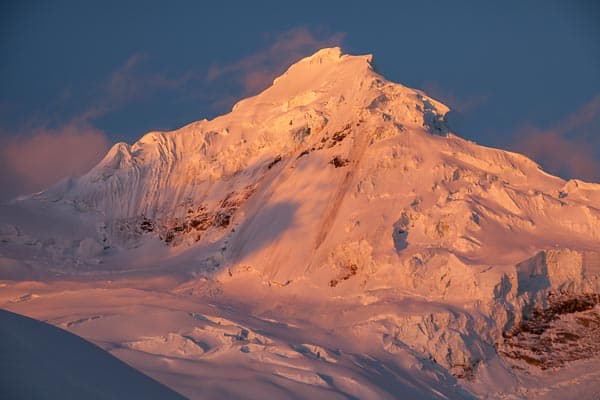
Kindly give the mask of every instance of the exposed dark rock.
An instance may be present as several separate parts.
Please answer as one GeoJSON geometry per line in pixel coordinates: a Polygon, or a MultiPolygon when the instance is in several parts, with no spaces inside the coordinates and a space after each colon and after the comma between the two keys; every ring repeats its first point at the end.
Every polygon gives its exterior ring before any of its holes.
{"type": "Polygon", "coordinates": [[[224,212],[221,212],[216,215],[215,220],[213,225],[217,227],[226,227],[230,224],[231,220],[231,215],[228,214],[224,212]]]}
{"type": "Polygon", "coordinates": [[[175,236],[174,232],[172,231],[167,231],[165,235],[163,240],[168,244],[172,242],[174,240],[175,236]]]}
{"type": "Polygon", "coordinates": [[[600,353],[600,302],[600,294],[596,293],[575,294],[563,293],[558,294],[551,292],[548,296],[548,307],[544,309],[536,309],[524,317],[521,323],[509,330],[503,333],[504,341],[500,350],[501,354],[510,359],[523,361],[528,364],[543,369],[559,367],[570,361],[588,358],[600,353]]]}
{"type": "Polygon", "coordinates": [[[343,158],[339,156],[336,156],[328,163],[331,164],[336,168],[338,168],[346,166],[349,162],[349,160],[345,158],[343,158]]]}
{"type": "Polygon", "coordinates": [[[196,208],[188,208],[184,217],[171,219],[158,225],[150,221],[155,231],[160,231],[159,238],[171,246],[176,246],[182,242],[184,236],[194,232],[194,241],[199,241],[202,237],[201,233],[213,228],[221,229],[231,225],[234,215],[239,207],[256,191],[256,185],[249,185],[239,192],[231,192],[211,210],[205,204],[197,206],[196,208]]]}
{"type": "Polygon", "coordinates": [[[296,142],[300,142],[304,141],[305,138],[311,134],[311,128],[309,127],[302,127],[292,132],[292,136],[293,138],[296,142]]]}
{"type": "Polygon", "coordinates": [[[310,152],[309,150],[305,150],[303,151],[298,155],[297,159],[298,159],[304,156],[309,154],[310,152]]]}
{"type": "Polygon", "coordinates": [[[140,223],[140,228],[142,231],[149,232],[153,232],[155,229],[156,228],[154,222],[144,216],[143,215],[142,220],[140,223]]]}
{"type": "Polygon", "coordinates": [[[339,282],[341,281],[350,279],[351,277],[356,275],[358,271],[358,267],[356,264],[352,264],[343,268],[346,271],[344,275],[337,279],[333,279],[329,282],[329,286],[332,287],[336,287],[339,282]]]}
{"type": "Polygon", "coordinates": [[[281,155],[279,155],[275,157],[275,159],[268,164],[267,168],[270,169],[275,165],[281,161],[282,159],[281,155]]]}
{"type": "Polygon", "coordinates": [[[331,141],[328,147],[330,147],[330,148],[343,141],[350,132],[351,128],[351,124],[347,124],[342,130],[337,132],[332,135],[331,141]]]}

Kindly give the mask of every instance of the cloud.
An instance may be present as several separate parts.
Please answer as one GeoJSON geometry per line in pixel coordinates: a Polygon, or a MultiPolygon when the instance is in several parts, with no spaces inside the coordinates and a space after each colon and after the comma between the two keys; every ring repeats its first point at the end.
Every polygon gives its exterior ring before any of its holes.
{"type": "Polygon", "coordinates": [[[74,120],[63,126],[55,129],[39,128],[28,136],[12,137],[3,140],[0,156],[0,165],[3,169],[1,199],[6,200],[16,195],[35,192],[45,189],[67,176],[75,176],[86,172],[98,162],[106,153],[110,145],[105,133],[82,120],[74,120]]]}
{"type": "Polygon", "coordinates": [[[153,91],[163,89],[179,89],[197,75],[191,71],[187,71],[175,76],[169,76],[163,73],[158,72],[148,73],[142,70],[143,64],[148,58],[145,54],[139,53],[134,53],[126,60],[124,64],[111,73],[104,87],[103,98],[112,102],[118,102],[123,103],[139,97],[144,96],[153,91]]]}
{"type": "Polygon", "coordinates": [[[315,34],[305,27],[297,27],[284,32],[264,37],[269,44],[259,51],[228,64],[215,64],[205,71],[187,71],[171,74],[153,71],[148,55],[141,53],[134,53],[102,80],[89,86],[86,94],[67,88],[60,93],[56,106],[78,108],[65,123],[53,120],[52,114],[61,116],[61,112],[47,113],[45,120],[33,117],[14,132],[6,130],[0,134],[0,146],[0,168],[4,171],[0,175],[0,200],[5,200],[16,195],[35,192],[47,188],[66,176],[82,174],[94,166],[109,149],[110,143],[103,131],[94,126],[96,120],[137,101],[151,98],[162,92],[170,92],[171,96],[191,96],[211,103],[220,110],[229,106],[241,97],[255,94],[264,89],[292,63],[313,53],[320,48],[340,45],[344,35],[340,33],[325,35],[315,34]],[[88,100],[82,104],[73,104],[83,98],[88,100]]]}
{"type": "Polygon", "coordinates": [[[142,91],[143,87],[140,85],[141,81],[135,73],[137,68],[144,57],[141,53],[135,53],[126,60],[126,62],[112,73],[109,78],[106,85],[105,90],[110,100],[117,101],[126,101],[136,96],[142,91]]]}
{"type": "Polygon", "coordinates": [[[266,37],[273,43],[261,50],[232,63],[224,65],[212,65],[207,72],[207,78],[209,82],[225,78],[231,78],[238,82],[242,89],[242,97],[255,94],[269,86],[275,78],[294,62],[313,53],[319,49],[327,47],[339,46],[344,36],[342,33],[336,33],[322,39],[317,38],[312,32],[305,27],[297,27],[272,37],[266,37]]]}
{"type": "MultiPolygon", "coordinates": [[[[205,81],[190,71],[178,75],[170,76],[163,73],[145,71],[147,56],[141,53],[135,53],[100,82],[91,86],[87,98],[87,106],[69,118],[67,123],[54,121],[50,116],[41,120],[33,115],[17,129],[0,129],[0,202],[18,195],[30,193],[45,189],[67,176],[79,175],[88,171],[105,155],[111,144],[104,132],[94,126],[94,120],[104,116],[130,103],[147,98],[162,90],[179,90],[191,80],[205,81]]],[[[58,107],[74,99],[74,92],[67,88],[61,92],[57,101],[58,107]]]]}
{"type": "Polygon", "coordinates": [[[575,177],[586,180],[593,181],[600,181],[600,163],[594,154],[593,148],[580,140],[567,138],[559,132],[550,130],[544,131],[540,131],[534,128],[530,128],[523,130],[520,134],[521,137],[514,147],[535,160],[551,172],[566,177],[575,177]]]}
{"type": "MultiPolygon", "coordinates": [[[[559,130],[564,133],[583,128],[588,127],[593,124],[600,125],[600,94],[597,95],[582,107],[574,113],[568,116],[564,122],[559,126],[559,130]]],[[[597,140],[599,132],[592,129],[586,129],[585,134],[586,137],[593,135],[597,140]]]]}
{"type": "Polygon", "coordinates": [[[531,126],[522,128],[516,133],[513,148],[531,157],[551,172],[567,178],[577,178],[600,183],[600,95],[597,95],[587,103],[555,126],[548,129],[541,129],[531,126]]]}
{"type": "Polygon", "coordinates": [[[148,72],[143,69],[147,64],[148,57],[142,53],[134,53],[121,65],[114,70],[95,90],[92,105],[80,116],[85,119],[91,119],[103,116],[130,103],[140,99],[148,98],[163,90],[172,91],[182,89],[192,80],[200,80],[200,76],[192,71],[186,71],[178,75],[170,76],[161,72],[148,72]]]}

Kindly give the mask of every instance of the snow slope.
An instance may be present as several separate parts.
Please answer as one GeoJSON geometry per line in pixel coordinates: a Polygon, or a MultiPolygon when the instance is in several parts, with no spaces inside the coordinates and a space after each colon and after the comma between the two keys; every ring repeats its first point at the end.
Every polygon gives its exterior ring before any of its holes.
{"type": "MultiPolygon", "coordinates": [[[[201,120],[171,132],[150,132],[132,145],[117,143],[97,166],[82,177],[67,179],[46,191],[14,201],[0,210],[0,272],[5,279],[126,280],[133,288],[142,280],[161,277],[169,282],[161,290],[213,304],[220,310],[239,309],[229,320],[243,319],[245,313],[326,330],[352,354],[368,355],[381,364],[410,360],[424,371],[444,371],[433,381],[452,382],[454,375],[463,387],[479,396],[537,397],[535,382],[523,378],[544,369],[556,369],[553,380],[566,375],[574,362],[591,362],[600,349],[592,344],[582,352],[578,337],[595,337],[600,289],[600,185],[550,176],[531,160],[519,154],[481,146],[456,136],[446,122],[447,107],[419,91],[388,81],[372,69],[370,56],[343,55],[339,48],[329,48],[297,62],[259,95],[238,102],[230,113],[209,121],[201,120]],[[592,321],[579,324],[559,322],[582,319],[592,321]],[[560,339],[565,346],[550,346],[560,339]]],[[[126,342],[129,349],[164,357],[163,344],[174,342],[176,347],[195,353],[194,345],[167,332],[126,342]]],[[[338,371],[322,382],[313,377],[308,385],[334,388],[345,374],[338,371]]],[[[297,338],[289,346],[307,343],[327,350],[332,344],[324,335],[321,343],[297,338]]],[[[460,397],[450,384],[440,383],[441,392],[460,397]]],[[[376,398],[382,394],[358,395],[348,388],[346,395],[376,398]]],[[[386,383],[373,381],[371,390],[382,390],[386,383]]],[[[273,335],[284,343],[287,333],[273,335]]],[[[403,370],[402,377],[418,373],[403,370]]]]}
{"type": "Polygon", "coordinates": [[[174,399],[184,399],[182,396],[144,375],[95,346],[76,336],[50,325],[0,309],[0,397],[4,399],[174,399]]]}

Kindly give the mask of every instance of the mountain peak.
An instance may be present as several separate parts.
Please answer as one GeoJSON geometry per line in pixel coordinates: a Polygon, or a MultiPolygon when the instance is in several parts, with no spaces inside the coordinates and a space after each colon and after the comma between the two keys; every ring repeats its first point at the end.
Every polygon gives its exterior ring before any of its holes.
{"type": "Polygon", "coordinates": [[[341,48],[336,46],[337,47],[323,48],[318,50],[313,54],[302,59],[295,63],[294,65],[300,64],[319,65],[335,63],[352,60],[358,61],[358,64],[370,64],[373,58],[373,54],[358,55],[354,55],[343,53],[341,48]]]}
{"type": "Polygon", "coordinates": [[[372,58],[372,54],[362,55],[355,55],[343,54],[340,47],[332,47],[330,48],[324,48],[319,50],[312,55],[304,58],[289,67],[287,71],[281,76],[275,79],[274,84],[287,78],[292,79],[311,77],[315,75],[319,75],[323,78],[330,80],[341,72],[346,71],[355,74],[363,74],[372,71],[371,64],[372,58]]]}
{"type": "Polygon", "coordinates": [[[321,63],[324,61],[332,61],[334,62],[339,60],[342,56],[342,52],[341,48],[336,46],[336,47],[327,48],[323,48],[318,50],[313,54],[304,58],[299,62],[317,62],[321,63]]]}
{"type": "MultiPolygon", "coordinates": [[[[394,98],[407,97],[423,97],[422,93],[389,81],[374,71],[371,64],[373,58],[372,54],[360,55],[344,54],[338,46],[319,50],[313,54],[300,60],[292,65],[281,75],[274,80],[272,85],[256,96],[244,99],[237,103],[232,110],[245,118],[251,115],[273,111],[280,113],[283,107],[284,112],[291,108],[311,106],[322,111],[323,107],[330,108],[334,104],[363,108],[368,106],[377,97],[385,91],[389,94],[395,92],[394,98]]],[[[447,108],[431,99],[430,104],[436,104],[442,113],[447,112],[447,108]]]]}
{"type": "MultiPolygon", "coordinates": [[[[447,398],[459,398],[460,385],[497,391],[487,397],[522,391],[522,382],[531,382],[529,373],[547,374],[577,359],[581,369],[599,365],[598,329],[600,298],[600,186],[578,181],[565,182],[542,171],[533,161],[515,153],[484,147],[450,134],[444,118],[449,109],[420,91],[385,79],[371,68],[371,55],[346,55],[338,48],[326,48],[295,63],[262,93],[239,102],[229,114],[190,124],[172,132],[150,132],[132,145],[118,143],[90,173],[0,209],[0,278],[41,276],[59,284],[60,296],[49,296],[44,286],[14,286],[23,294],[3,304],[34,309],[55,298],[62,315],[65,286],[97,279],[103,293],[91,292],[96,300],[112,289],[128,303],[137,292],[145,303],[152,288],[161,288],[160,301],[168,300],[168,314],[180,313],[159,336],[131,336],[127,330],[120,347],[208,368],[235,360],[249,363],[247,376],[255,376],[257,362],[278,379],[291,376],[295,381],[343,394],[340,387],[352,387],[347,397],[390,398],[402,390],[369,386],[385,367],[391,378],[402,364],[450,385],[447,398]],[[203,300],[208,310],[226,305],[223,315],[241,315],[239,323],[195,313],[203,300]],[[295,330],[279,337],[258,336],[288,327],[295,330]],[[242,327],[241,321],[261,328],[261,334],[242,327]],[[317,329],[298,329],[296,323],[314,323],[317,329]],[[128,291],[126,284],[139,280],[139,287],[128,291]],[[162,293],[172,282],[178,286],[162,293]],[[206,350],[197,340],[212,346],[206,350]],[[283,369],[280,354],[287,358],[283,369]],[[349,347],[364,342],[369,346],[349,347]]],[[[80,331],[114,323],[101,304],[83,317],[81,307],[75,307],[72,320],[52,318],[80,331]]],[[[416,387],[434,386],[418,377],[416,387]]],[[[563,382],[570,382],[576,372],[567,372],[563,382]]],[[[411,397],[445,396],[437,388],[435,394],[411,397]]],[[[526,389],[533,397],[543,392],[526,389]]]]}

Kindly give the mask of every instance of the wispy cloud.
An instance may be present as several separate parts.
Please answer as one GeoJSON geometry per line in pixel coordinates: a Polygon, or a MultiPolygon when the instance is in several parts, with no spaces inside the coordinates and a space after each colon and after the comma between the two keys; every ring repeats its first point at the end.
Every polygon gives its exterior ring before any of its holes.
{"type": "Polygon", "coordinates": [[[133,53],[124,63],[118,67],[102,82],[97,86],[90,107],[81,115],[88,119],[100,117],[131,102],[151,97],[162,91],[175,91],[180,90],[191,81],[200,79],[200,75],[192,71],[186,71],[178,75],[170,76],[164,73],[144,71],[144,64],[148,64],[148,57],[142,53],[133,53]]]}
{"type": "Polygon", "coordinates": [[[320,39],[306,27],[297,27],[270,38],[271,44],[261,50],[232,63],[223,65],[213,64],[208,71],[207,78],[209,82],[225,77],[233,79],[239,83],[242,89],[241,96],[253,95],[264,89],[291,64],[301,58],[309,55],[321,48],[341,45],[344,33],[335,33],[320,39]]]}
{"type": "MultiPolygon", "coordinates": [[[[50,119],[33,118],[25,122],[17,132],[4,130],[1,134],[0,166],[3,171],[0,181],[3,189],[0,195],[0,200],[5,200],[16,195],[34,192],[47,188],[66,176],[75,176],[85,173],[105,155],[111,144],[105,132],[95,126],[95,120],[138,100],[147,98],[162,90],[179,90],[196,76],[190,72],[171,77],[165,74],[144,72],[142,67],[147,58],[144,54],[136,53],[131,56],[104,79],[94,85],[86,107],[76,115],[70,117],[67,122],[59,123],[50,119]]],[[[60,105],[74,97],[72,91],[67,88],[59,96],[56,103],[60,105]]]]}
{"type": "Polygon", "coordinates": [[[30,193],[45,189],[64,177],[80,175],[88,170],[100,160],[109,148],[110,144],[105,133],[82,120],[74,120],[64,125],[55,129],[39,128],[25,136],[13,136],[3,140],[0,156],[0,165],[3,169],[2,185],[4,189],[0,200],[5,200],[19,194],[30,193]]]}
{"type": "Polygon", "coordinates": [[[520,129],[515,135],[514,148],[531,157],[551,172],[569,178],[578,178],[590,181],[600,182],[600,95],[597,95],[583,106],[550,129],[541,129],[531,126],[520,129]]]}
{"type": "Polygon", "coordinates": [[[600,94],[598,94],[578,110],[566,118],[564,122],[557,127],[557,130],[565,134],[570,132],[570,131],[583,129],[582,133],[585,138],[592,138],[599,142],[600,142],[600,131],[593,129],[589,129],[594,123],[596,128],[600,128],[600,101],[600,94]]]}
{"type": "Polygon", "coordinates": [[[123,108],[129,104],[150,99],[160,94],[179,98],[188,96],[212,104],[215,109],[222,111],[239,99],[256,93],[265,88],[292,63],[322,48],[340,45],[344,35],[340,33],[317,35],[305,27],[298,27],[287,31],[265,37],[266,46],[257,52],[227,64],[214,64],[207,70],[190,70],[172,74],[153,71],[150,57],[143,53],[134,53],[104,78],[86,88],[64,89],[57,97],[55,107],[61,110],[72,110],[66,122],[52,120],[51,115],[64,115],[64,112],[46,112],[42,114],[43,118],[32,117],[15,132],[1,132],[0,168],[4,171],[0,177],[0,184],[3,189],[0,200],[5,200],[11,196],[38,191],[50,186],[66,176],[83,174],[99,161],[111,144],[105,133],[95,125],[99,119],[123,108]],[[80,104],[82,97],[87,100],[80,104]],[[81,90],[88,92],[82,96],[81,90]]]}

